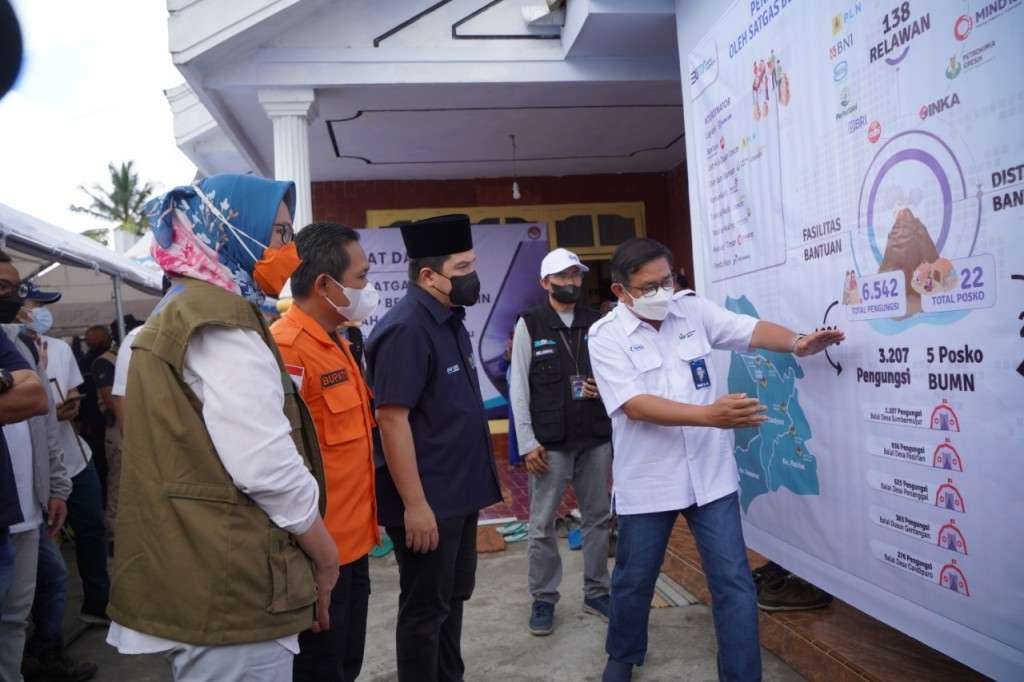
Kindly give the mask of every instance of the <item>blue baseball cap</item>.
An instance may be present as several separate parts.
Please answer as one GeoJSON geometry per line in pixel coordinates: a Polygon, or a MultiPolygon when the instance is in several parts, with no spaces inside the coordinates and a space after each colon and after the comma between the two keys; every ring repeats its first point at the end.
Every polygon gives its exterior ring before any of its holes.
{"type": "Polygon", "coordinates": [[[44,291],[38,288],[32,281],[24,282],[26,290],[25,300],[29,300],[37,302],[41,304],[50,304],[55,303],[61,299],[62,293],[55,291],[44,291]]]}

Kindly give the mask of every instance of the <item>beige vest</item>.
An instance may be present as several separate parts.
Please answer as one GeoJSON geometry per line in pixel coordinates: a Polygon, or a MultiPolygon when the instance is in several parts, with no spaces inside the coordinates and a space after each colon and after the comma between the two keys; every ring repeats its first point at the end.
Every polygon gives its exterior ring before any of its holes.
{"type": "Polygon", "coordinates": [[[312,621],[315,586],[312,564],[288,533],[275,526],[264,512],[234,484],[217,455],[203,421],[201,404],[184,382],[183,371],[185,352],[191,335],[208,324],[257,331],[275,354],[285,394],[284,408],[299,453],[320,484],[321,514],[325,503],[322,463],[313,424],[284,367],[266,322],[253,304],[216,286],[193,280],[179,280],[134,342],[125,403],[126,422],[109,615],[119,624],[148,634],[196,645],[223,645],[272,640],[308,629],[312,621]]]}

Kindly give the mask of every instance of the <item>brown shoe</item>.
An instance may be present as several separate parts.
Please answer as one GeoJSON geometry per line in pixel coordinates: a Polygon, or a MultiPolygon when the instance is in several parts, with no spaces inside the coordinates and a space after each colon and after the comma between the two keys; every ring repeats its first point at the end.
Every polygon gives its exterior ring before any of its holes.
{"type": "Polygon", "coordinates": [[[758,607],[766,612],[806,610],[821,608],[828,606],[834,598],[824,591],[794,575],[790,575],[785,579],[773,582],[762,582],[758,590],[758,607]]]}

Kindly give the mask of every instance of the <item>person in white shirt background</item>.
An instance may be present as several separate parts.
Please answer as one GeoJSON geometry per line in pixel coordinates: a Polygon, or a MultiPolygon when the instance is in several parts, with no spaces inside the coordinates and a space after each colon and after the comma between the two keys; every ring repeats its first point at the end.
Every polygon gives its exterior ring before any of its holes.
{"type": "Polygon", "coordinates": [[[746,555],[738,502],[738,476],[730,428],[757,427],[765,421],[763,404],[744,394],[723,394],[710,355],[712,348],[740,352],[755,348],[807,357],[845,339],[843,332],[826,330],[803,335],[771,322],[733,313],[705,299],[674,291],[673,258],[667,248],[652,239],[633,239],[618,246],[611,260],[612,290],[621,304],[590,328],[589,349],[596,380],[613,426],[613,498],[620,525],[616,562],[612,577],[611,610],[606,648],[609,657],[604,673],[605,682],[631,679],[633,666],[643,664],[646,653],[648,617],[656,582],[675,520],[683,514],[695,538],[711,592],[720,680],[761,680],[756,594],[746,555]]]}
{"type": "MultiPolygon", "coordinates": [[[[83,600],[80,618],[88,624],[103,625],[108,623],[105,613],[109,592],[109,579],[107,571],[107,548],[104,535],[102,501],[99,478],[91,461],[91,452],[87,443],[77,435],[72,424],[78,413],[82,377],[71,347],[63,340],[47,335],[55,321],[49,305],[60,301],[60,292],[43,292],[30,283],[28,296],[19,318],[24,324],[23,339],[33,344],[48,375],[48,386],[57,421],[57,430],[64,456],[64,463],[72,484],[71,494],[67,501],[68,524],[74,531],[74,547],[83,589],[83,600]]],[[[26,643],[23,669],[31,678],[58,679],[89,679],[97,670],[95,663],[74,661],[65,653],[62,632],[67,596],[67,568],[57,544],[47,537],[41,537],[35,599],[32,612],[34,628],[32,637],[26,643]]]]}
{"type": "MultiPolygon", "coordinates": [[[[67,516],[66,501],[71,491],[71,482],[63,463],[64,455],[58,434],[55,405],[46,390],[47,399],[43,413],[18,422],[6,424],[2,428],[8,445],[17,487],[23,522],[9,527],[15,554],[14,570],[9,590],[0,604],[0,680],[20,680],[28,618],[32,609],[37,583],[37,567],[43,544],[51,542],[49,536],[58,534],[67,516]]],[[[47,377],[39,355],[19,338],[21,325],[6,324],[0,332],[6,334],[42,383],[45,392],[47,377]]],[[[10,288],[23,291],[22,300],[27,296],[28,288],[22,286],[19,273],[7,255],[0,251],[0,279],[10,288]]]]}

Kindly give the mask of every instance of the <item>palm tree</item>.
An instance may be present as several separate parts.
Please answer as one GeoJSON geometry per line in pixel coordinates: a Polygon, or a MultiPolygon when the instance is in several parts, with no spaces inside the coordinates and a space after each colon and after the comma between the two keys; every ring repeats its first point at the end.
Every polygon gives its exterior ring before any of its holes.
{"type": "MultiPolygon", "coordinates": [[[[111,188],[107,189],[98,184],[89,189],[84,186],[78,186],[91,200],[91,204],[87,206],[69,206],[73,212],[85,213],[94,217],[117,223],[117,228],[136,235],[143,235],[146,229],[142,209],[155,190],[154,184],[147,182],[140,186],[138,174],[133,169],[133,161],[122,162],[119,169],[112,163],[108,164],[111,188]]],[[[102,242],[104,241],[91,234],[87,235],[102,242]]],[[[91,230],[87,232],[100,232],[97,230],[91,230]]]]}

